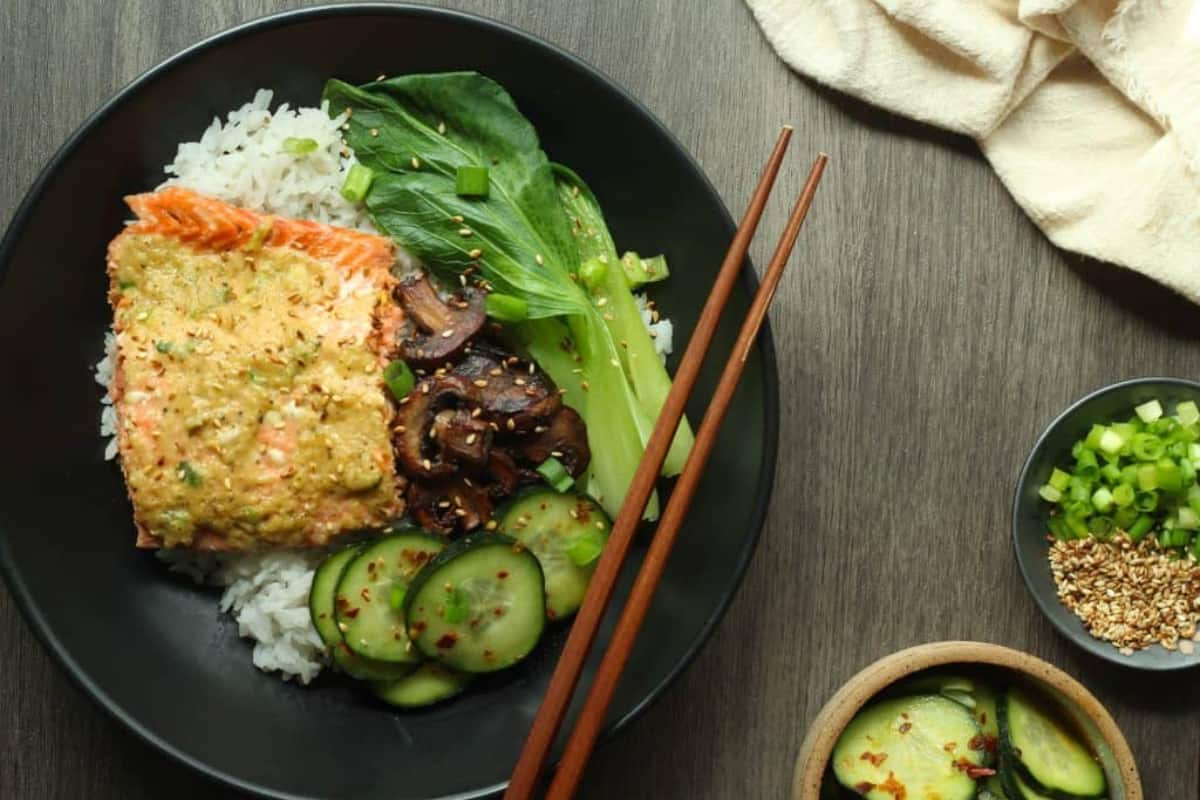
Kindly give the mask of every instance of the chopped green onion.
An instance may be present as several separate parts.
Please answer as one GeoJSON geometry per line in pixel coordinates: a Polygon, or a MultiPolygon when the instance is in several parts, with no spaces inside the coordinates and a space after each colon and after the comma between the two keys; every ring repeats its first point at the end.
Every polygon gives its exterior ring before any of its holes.
{"type": "Polygon", "coordinates": [[[1191,532],[1181,528],[1177,528],[1169,532],[1169,546],[1176,547],[1182,547],[1187,545],[1191,538],[1191,532]]]}
{"type": "Polygon", "coordinates": [[[1099,439],[1098,446],[1101,451],[1110,454],[1117,454],[1125,444],[1125,440],[1115,431],[1111,428],[1104,430],[1099,439]]]}
{"type": "Polygon", "coordinates": [[[1087,525],[1089,533],[1099,538],[1106,538],[1111,535],[1115,528],[1113,520],[1111,517],[1104,515],[1097,515],[1089,518],[1087,525]]]}
{"type": "Polygon", "coordinates": [[[1105,481],[1110,484],[1116,484],[1120,482],[1121,478],[1121,471],[1116,463],[1108,463],[1099,469],[1099,476],[1105,481]]]}
{"type": "Polygon", "coordinates": [[[1178,466],[1172,461],[1168,459],[1163,459],[1158,461],[1156,466],[1157,480],[1158,487],[1164,491],[1170,493],[1179,492],[1183,487],[1183,480],[1178,466]]]}
{"type": "Polygon", "coordinates": [[[1148,512],[1156,509],[1158,505],[1158,495],[1156,491],[1150,490],[1145,491],[1140,491],[1135,494],[1134,507],[1141,511],[1148,512]]]}
{"type": "Polygon", "coordinates": [[[535,469],[550,486],[560,493],[568,491],[574,486],[574,480],[560,461],[554,457],[549,457],[535,469]]]}
{"type": "Polygon", "coordinates": [[[1114,503],[1119,507],[1123,508],[1129,506],[1133,503],[1136,493],[1134,487],[1128,483],[1121,483],[1112,489],[1112,498],[1114,503]]]}
{"type": "Polygon", "coordinates": [[[1094,450],[1099,448],[1100,439],[1107,429],[1103,425],[1094,424],[1089,431],[1087,436],[1084,440],[1084,446],[1088,449],[1094,450]]]}
{"type": "Polygon", "coordinates": [[[1097,511],[1106,512],[1111,508],[1113,501],[1113,496],[1110,490],[1103,486],[1095,491],[1091,499],[1093,505],[1097,511]]]}
{"type": "Polygon", "coordinates": [[[172,343],[168,341],[154,340],[154,347],[157,352],[161,354],[170,354],[172,351],[172,343]]]}
{"type": "Polygon", "coordinates": [[[1039,496],[1045,501],[1053,503],[1057,503],[1061,501],[1063,496],[1061,491],[1050,485],[1046,484],[1039,489],[1039,496]]]}
{"type": "Polygon", "coordinates": [[[202,481],[200,473],[187,461],[181,461],[178,466],[178,471],[180,480],[190,487],[196,487],[200,485],[202,481]]]}
{"type": "Polygon", "coordinates": [[[1185,426],[1193,424],[1200,420],[1200,409],[1194,401],[1185,401],[1177,404],[1175,410],[1180,424],[1185,426]]]}
{"type": "Polygon", "coordinates": [[[282,146],[283,150],[290,155],[299,156],[304,156],[316,151],[319,145],[315,139],[309,138],[301,138],[289,137],[284,139],[282,146]]]}
{"type": "Polygon", "coordinates": [[[366,195],[373,180],[374,174],[371,169],[360,163],[355,163],[348,171],[341,190],[342,196],[348,201],[354,203],[362,202],[366,195]]]}
{"type": "Polygon", "coordinates": [[[1135,522],[1127,529],[1127,534],[1133,542],[1137,542],[1147,534],[1153,526],[1153,519],[1150,515],[1143,514],[1137,518],[1135,522]]]}
{"type": "Polygon", "coordinates": [[[393,585],[390,595],[389,604],[392,609],[398,610],[403,606],[406,595],[406,587],[399,585],[393,585]]]}
{"type": "Polygon", "coordinates": [[[1138,488],[1144,490],[1152,490],[1158,488],[1158,469],[1153,465],[1144,465],[1137,468],[1137,480],[1138,488]]]}
{"type": "Polygon", "coordinates": [[[1200,516],[1188,506],[1179,507],[1176,522],[1177,527],[1190,530],[1195,530],[1200,528],[1200,516]]]}
{"type": "Polygon", "coordinates": [[[1069,541],[1076,538],[1073,532],[1067,524],[1065,519],[1060,516],[1054,516],[1049,518],[1047,524],[1051,533],[1056,539],[1064,541],[1069,541]]]}
{"type": "Polygon", "coordinates": [[[450,624],[458,624],[466,621],[469,614],[467,598],[460,588],[456,587],[448,593],[450,594],[444,606],[444,614],[443,619],[450,624]]]}
{"type": "Polygon", "coordinates": [[[1118,529],[1127,530],[1135,522],[1139,515],[1138,511],[1131,507],[1119,508],[1113,515],[1114,523],[1118,529]]]}
{"type": "Polygon", "coordinates": [[[1154,399],[1135,407],[1135,412],[1140,419],[1147,424],[1155,421],[1163,416],[1163,409],[1158,400],[1154,399]]]}
{"type": "Polygon", "coordinates": [[[592,531],[588,531],[574,538],[566,548],[566,554],[576,566],[583,567],[595,561],[601,555],[604,544],[603,538],[597,533],[592,531]]]}
{"type": "Polygon", "coordinates": [[[579,267],[579,274],[581,279],[590,290],[595,291],[600,287],[606,276],[608,268],[606,262],[598,258],[589,258],[579,267]]]}
{"type": "Polygon", "coordinates": [[[487,315],[502,322],[518,322],[528,319],[528,304],[524,299],[512,295],[497,293],[489,293],[485,300],[485,307],[487,315]]]}
{"type": "Polygon", "coordinates": [[[405,362],[401,360],[392,360],[384,370],[383,377],[386,384],[397,401],[401,400],[411,392],[416,382],[415,376],[405,362]]]}
{"type": "Polygon", "coordinates": [[[1070,474],[1058,468],[1054,468],[1048,482],[1049,485],[1061,492],[1067,488],[1070,478],[1070,474]]]}
{"type": "Polygon", "coordinates": [[[488,196],[490,182],[488,168],[484,166],[470,165],[465,165],[457,167],[455,185],[457,194],[461,196],[484,198],[488,196]]]}
{"type": "Polygon", "coordinates": [[[1134,434],[1131,444],[1131,451],[1134,457],[1140,461],[1155,461],[1162,457],[1166,449],[1165,443],[1158,437],[1152,434],[1144,433],[1134,434]]]}

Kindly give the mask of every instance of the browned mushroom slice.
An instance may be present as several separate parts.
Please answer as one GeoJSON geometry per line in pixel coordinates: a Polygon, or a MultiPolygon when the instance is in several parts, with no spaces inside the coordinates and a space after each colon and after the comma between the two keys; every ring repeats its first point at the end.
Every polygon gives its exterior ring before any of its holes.
{"type": "Polygon", "coordinates": [[[465,288],[457,295],[444,302],[425,275],[402,281],[394,292],[407,317],[397,332],[400,358],[413,367],[433,369],[457,359],[473,336],[481,329],[485,321],[484,293],[472,288],[465,288]]]}
{"type": "Polygon", "coordinates": [[[523,476],[524,470],[520,467],[509,453],[497,447],[493,447],[489,453],[488,461],[484,475],[488,482],[488,488],[492,496],[498,499],[514,493],[524,481],[523,476]]]}
{"type": "Polygon", "coordinates": [[[445,460],[478,467],[487,463],[493,435],[491,427],[483,420],[474,416],[465,408],[439,410],[434,416],[431,433],[445,460]]]}
{"type": "Polygon", "coordinates": [[[446,533],[457,531],[471,531],[481,526],[491,518],[492,504],[488,491],[463,476],[433,481],[411,481],[406,494],[409,512],[424,529],[446,533]]]}
{"type": "Polygon", "coordinates": [[[563,406],[547,425],[540,426],[533,435],[521,438],[516,444],[525,460],[533,464],[539,464],[551,457],[557,458],[572,477],[579,477],[585,470],[590,460],[590,449],[588,445],[586,426],[579,414],[567,406],[563,406]]]}
{"type": "MultiPolygon", "coordinates": [[[[427,377],[421,379],[400,404],[394,423],[394,441],[396,458],[405,473],[411,477],[421,479],[443,478],[454,474],[460,468],[456,461],[459,456],[457,436],[452,436],[447,440],[439,440],[435,427],[439,413],[448,410],[452,412],[469,404],[460,380],[447,377],[427,377]]],[[[461,444],[465,447],[468,433],[463,436],[461,444]]]]}
{"type": "Polygon", "coordinates": [[[562,406],[561,397],[551,379],[537,367],[530,369],[530,363],[487,344],[476,342],[468,349],[463,358],[452,370],[452,374],[469,381],[472,399],[481,407],[483,419],[495,424],[500,432],[522,433],[530,431],[552,417],[562,406]]]}

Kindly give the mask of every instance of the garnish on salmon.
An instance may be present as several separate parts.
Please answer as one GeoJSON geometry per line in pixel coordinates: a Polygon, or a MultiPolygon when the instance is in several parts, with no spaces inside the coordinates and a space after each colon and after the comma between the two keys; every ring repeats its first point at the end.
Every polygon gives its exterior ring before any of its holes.
{"type": "Polygon", "coordinates": [[[118,417],[118,446],[134,511],[138,546],[216,549],[318,545],[349,531],[382,526],[402,511],[402,481],[395,474],[389,429],[392,413],[381,371],[395,353],[395,332],[404,315],[392,298],[394,249],[389,240],[372,234],[248,211],[186,189],[169,188],[125,198],[138,217],[108,245],[108,270],[118,352],[112,394],[118,417]]]}

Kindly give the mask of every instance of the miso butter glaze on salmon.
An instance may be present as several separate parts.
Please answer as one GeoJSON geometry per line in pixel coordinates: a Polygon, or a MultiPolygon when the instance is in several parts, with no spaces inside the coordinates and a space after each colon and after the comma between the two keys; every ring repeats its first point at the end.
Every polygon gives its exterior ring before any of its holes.
{"type": "Polygon", "coordinates": [[[394,250],[388,239],[358,231],[259,214],[184,189],[172,188],[126,198],[138,218],[110,243],[107,262],[118,352],[112,394],[118,417],[118,445],[141,547],[216,549],[319,545],[344,532],[383,526],[402,512],[402,478],[396,477],[389,431],[392,413],[381,371],[394,354],[395,332],[403,313],[392,299],[394,250]]]}

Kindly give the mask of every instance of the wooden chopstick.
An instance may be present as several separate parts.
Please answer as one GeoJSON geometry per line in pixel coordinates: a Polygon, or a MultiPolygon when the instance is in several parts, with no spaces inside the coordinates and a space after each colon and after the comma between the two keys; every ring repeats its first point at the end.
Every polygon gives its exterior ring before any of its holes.
{"type": "Polygon", "coordinates": [[[646,615],[670,553],[715,443],[718,432],[744,370],[747,358],[756,339],[813,199],[828,157],[823,152],[817,158],[764,276],[695,438],[695,443],[661,517],[647,553],[568,741],[563,758],[550,783],[546,800],[565,800],[573,795],[601,730],[612,698],[646,615]]]}
{"type": "Polygon", "coordinates": [[[657,421],[577,615],[504,796],[506,800],[529,800],[533,795],[614,588],[618,576],[676,430],[727,301],[731,293],[777,175],[793,130],[787,125],[781,131],[698,320],[657,421]]]}

